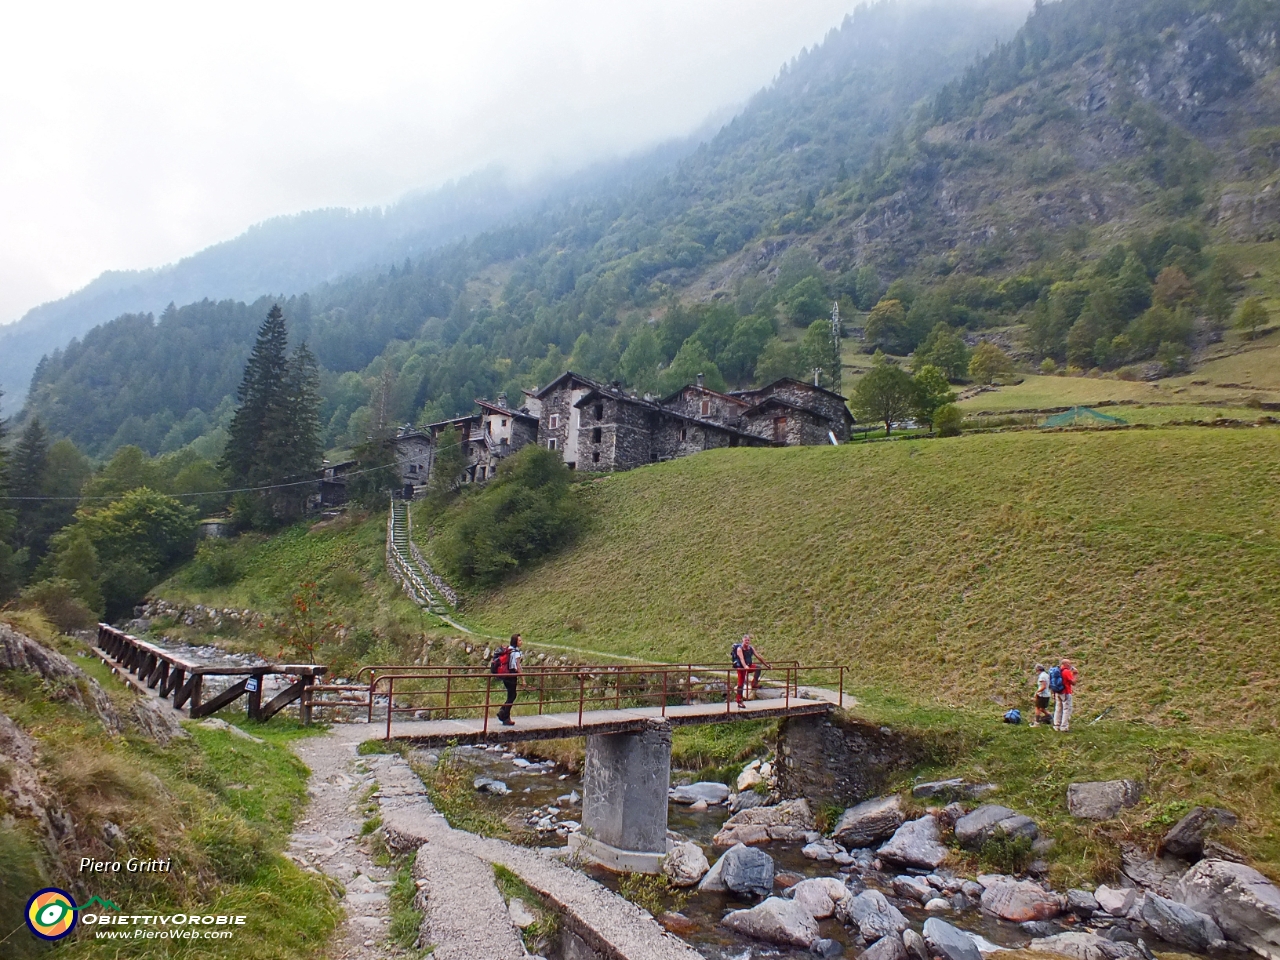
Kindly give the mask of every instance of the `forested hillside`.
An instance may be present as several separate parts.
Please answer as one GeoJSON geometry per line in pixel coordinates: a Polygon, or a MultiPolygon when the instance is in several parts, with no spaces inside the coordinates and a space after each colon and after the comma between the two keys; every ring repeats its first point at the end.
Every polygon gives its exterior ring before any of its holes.
{"type": "MultiPolygon", "coordinates": [[[[813,206],[843,175],[864,165],[877,139],[887,137],[917,100],[931,93],[1002,36],[1011,35],[1021,14],[1005,9],[901,8],[887,4],[859,11],[819,47],[800,56],[728,126],[666,176],[615,191],[590,190],[513,224],[370,279],[361,277],[311,290],[310,311],[289,318],[331,374],[326,383],[331,442],[363,436],[364,408],[386,361],[395,368],[395,418],[454,413],[510,382],[530,384],[560,370],[582,333],[589,335],[573,361],[601,375],[615,365],[642,321],[718,261],[755,239],[810,228],[813,206]]],[[[173,423],[212,416],[222,397],[194,388],[184,402],[101,383],[92,368],[107,362],[191,371],[192,383],[212,383],[232,353],[244,357],[252,325],[221,325],[200,305],[170,329],[163,320],[145,337],[139,317],[123,319],[94,334],[92,349],[78,344],[48,358],[35,381],[31,407],[58,433],[76,432],[79,442],[98,453],[130,440],[158,450],[173,423]],[[214,326],[193,341],[191,324],[214,326]],[[81,426],[93,409],[94,427],[81,426]]],[[[644,361],[629,380],[671,359],[688,335],[665,333],[659,354],[644,361]]],[[[758,330],[748,347],[747,377],[760,350],[758,330]]]]}
{"type": "MultiPolygon", "coordinates": [[[[1009,10],[883,4],[858,10],[820,46],[799,56],[722,131],[661,179],[564,203],[381,274],[323,286],[289,304],[290,320],[324,366],[325,423],[330,446],[359,442],[369,431],[375,395],[393,422],[444,417],[469,409],[474,398],[544,382],[568,367],[656,392],[704,371],[712,385],[738,385],[813,369],[808,331],[838,297],[851,331],[866,330],[866,347],[906,356],[932,334],[992,339],[1022,362],[1141,378],[1184,370],[1230,319],[1250,289],[1224,243],[1268,240],[1274,231],[1280,115],[1275,0],[1124,0],[1065,0],[1038,5],[1019,30],[1009,10]]],[[[124,317],[43,363],[29,409],[95,454],[132,441],[152,450],[174,447],[203,423],[215,424],[234,369],[264,304],[186,307],[157,323],[124,317]],[[141,375],[142,385],[127,389],[94,371],[106,358],[141,375]],[[190,383],[146,384],[151,371],[185,370],[190,383]]]]}

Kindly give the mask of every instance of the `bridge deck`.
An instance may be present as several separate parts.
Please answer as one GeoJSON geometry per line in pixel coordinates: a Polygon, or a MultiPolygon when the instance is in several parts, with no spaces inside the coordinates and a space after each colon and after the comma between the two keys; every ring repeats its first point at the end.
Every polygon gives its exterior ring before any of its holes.
{"type": "MultiPolygon", "coordinates": [[[[494,717],[489,720],[487,732],[481,718],[392,722],[391,739],[406,740],[423,747],[443,747],[450,744],[502,743],[640,731],[651,721],[664,716],[660,706],[610,710],[591,710],[583,713],[581,727],[577,712],[539,715],[521,715],[517,706],[514,726],[502,726],[494,717]]],[[[676,705],[666,707],[665,717],[673,726],[730,722],[741,720],[775,719],[827,713],[835,704],[828,700],[791,697],[789,703],[783,698],[749,701],[742,709],[734,706],[728,714],[723,703],[676,705]]],[[[371,724],[340,724],[335,726],[346,738],[381,739],[386,736],[386,723],[375,721],[371,724]]]]}

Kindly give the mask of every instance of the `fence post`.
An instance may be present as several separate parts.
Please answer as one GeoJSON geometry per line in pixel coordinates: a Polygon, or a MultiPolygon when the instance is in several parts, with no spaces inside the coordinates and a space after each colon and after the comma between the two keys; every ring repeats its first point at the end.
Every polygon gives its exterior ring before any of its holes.
{"type": "Polygon", "coordinates": [[[839,698],[838,707],[842,710],[844,705],[843,702],[844,695],[843,691],[844,687],[844,667],[843,665],[839,667],[839,698]]]}
{"type": "Polygon", "coordinates": [[[303,684],[302,695],[300,702],[300,721],[303,726],[310,726],[312,721],[312,713],[311,696],[312,696],[315,677],[313,676],[304,676],[302,679],[303,684]]]}
{"type": "Polygon", "coordinates": [[[667,705],[667,683],[668,675],[666,670],[663,670],[662,675],[663,684],[662,687],[662,695],[661,716],[665,718],[665,713],[667,705]]]}
{"type": "Polygon", "coordinates": [[[394,684],[394,674],[389,678],[387,711],[386,734],[385,738],[388,742],[391,738],[392,715],[394,684]]]}
{"type": "Polygon", "coordinates": [[[487,735],[487,731],[491,699],[492,675],[486,674],[486,688],[482,733],[487,735]]]}
{"type": "Polygon", "coordinates": [[[582,724],[583,708],[585,692],[585,676],[580,673],[580,690],[578,716],[578,728],[582,729],[582,724]]]}
{"type": "Polygon", "coordinates": [[[248,690],[247,713],[248,720],[261,721],[262,686],[265,680],[265,673],[254,673],[250,677],[253,689],[248,690]]]}

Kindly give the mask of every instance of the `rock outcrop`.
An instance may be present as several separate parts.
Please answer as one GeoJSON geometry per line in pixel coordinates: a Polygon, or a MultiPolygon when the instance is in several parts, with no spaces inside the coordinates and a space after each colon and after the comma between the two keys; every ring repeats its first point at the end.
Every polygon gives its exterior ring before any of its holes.
{"type": "Polygon", "coordinates": [[[1269,960],[1280,960],[1280,890],[1258,871],[1246,865],[1223,860],[1205,859],[1193,866],[1177,885],[1175,899],[1194,910],[1211,918],[1229,939],[1246,946],[1269,960]]]}
{"type": "Polygon", "coordinates": [[[1196,951],[1203,952],[1224,939],[1222,930],[1211,917],[1181,903],[1161,897],[1157,894],[1148,892],[1143,899],[1140,914],[1141,921],[1158,936],[1169,943],[1196,951]]]}
{"type": "Polygon", "coordinates": [[[1206,836],[1217,830],[1234,826],[1238,822],[1234,813],[1221,808],[1196,806],[1185,815],[1164,837],[1158,849],[1158,854],[1175,856],[1193,862],[1203,858],[1206,836]]]}
{"type": "Polygon", "coordinates": [[[65,656],[12,629],[6,624],[0,623],[0,670],[13,670],[36,674],[45,682],[48,699],[72,704],[96,716],[109,732],[118,733],[123,730],[123,723],[112,701],[97,683],[65,656]]]}
{"type": "Polygon", "coordinates": [[[954,829],[957,841],[966,848],[977,849],[997,833],[1010,837],[1026,837],[1034,841],[1038,836],[1038,827],[1032,819],[1005,807],[988,803],[957,819],[954,829]]]}
{"type": "Polygon", "coordinates": [[[1132,944],[1110,940],[1089,932],[1081,931],[1072,931],[1034,940],[1029,944],[1028,949],[1074,960],[1144,960],[1143,954],[1132,944]]]}

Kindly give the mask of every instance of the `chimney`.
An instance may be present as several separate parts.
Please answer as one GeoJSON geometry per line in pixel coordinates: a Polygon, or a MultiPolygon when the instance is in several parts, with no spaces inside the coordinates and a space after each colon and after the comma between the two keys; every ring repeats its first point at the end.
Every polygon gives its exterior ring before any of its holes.
{"type": "Polygon", "coordinates": [[[703,389],[704,385],[705,377],[703,373],[698,373],[696,377],[696,382],[698,387],[703,389]]]}
{"type": "Polygon", "coordinates": [[[508,409],[508,395],[504,392],[502,392],[497,395],[497,404],[504,409],[508,409]]]}
{"type": "Polygon", "coordinates": [[[821,367],[815,367],[813,371],[813,385],[816,387],[820,387],[820,379],[821,367]]]}

